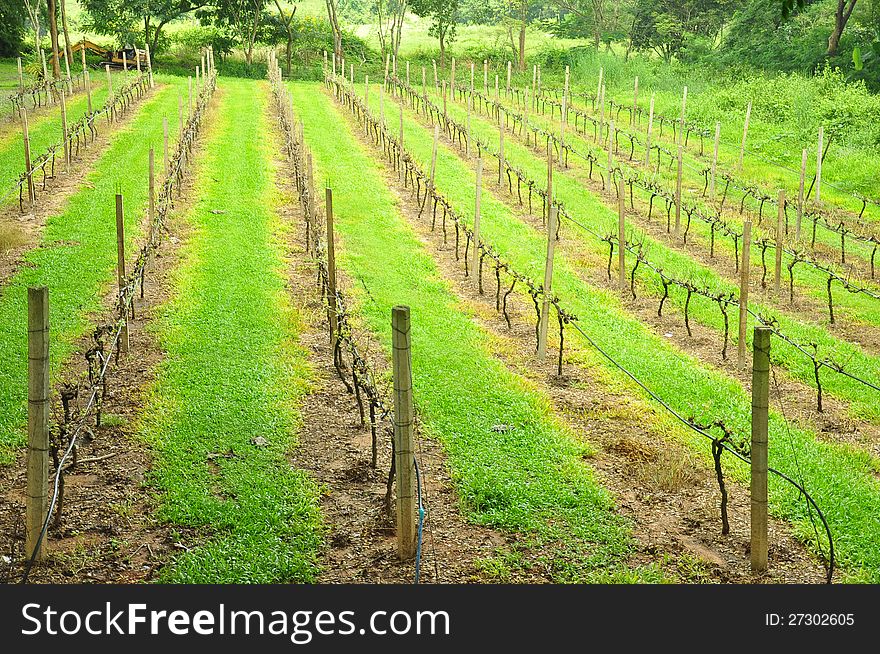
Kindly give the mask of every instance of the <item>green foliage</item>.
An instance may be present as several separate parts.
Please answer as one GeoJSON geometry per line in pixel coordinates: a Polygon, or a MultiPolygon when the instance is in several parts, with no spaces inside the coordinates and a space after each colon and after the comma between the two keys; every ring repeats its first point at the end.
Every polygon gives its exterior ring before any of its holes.
{"type": "Polygon", "coordinates": [[[22,0],[0,0],[0,57],[18,56],[24,37],[26,13],[22,0]]]}
{"type": "Polygon", "coordinates": [[[445,46],[454,41],[458,19],[459,0],[410,0],[409,5],[411,11],[421,17],[431,19],[429,34],[440,40],[441,53],[445,51],[445,46]]]}

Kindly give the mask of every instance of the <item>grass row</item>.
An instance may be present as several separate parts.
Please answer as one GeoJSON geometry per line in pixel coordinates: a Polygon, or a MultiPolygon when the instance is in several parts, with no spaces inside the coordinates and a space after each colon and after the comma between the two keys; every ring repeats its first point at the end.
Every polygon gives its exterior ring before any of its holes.
{"type": "Polygon", "coordinates": [[[312,580],[315,573],[315,554],[322,538],[316,489],[304,473],[292,469],[285,455],[294,442],[309,373],[304,350],[296,343],[300,317],[290,305],[285,286],[284,229],[274,209],[279,200],[274,190],[264,97],[250,81],[221,81],[216,123],[211,125],[195,184],[198,195],[186,218],[194,232],[183,249],[183,263],[174,278],[174,298],[164,308],[155,328],[166,354],[142,419],[141,432],[157,453],[150,481],[163,492],[159,518],[195,530],[199,544],[185,552],[163,571],[162,581],[190,583],[263,583],[312,580]]]}
{"type": "Polygon", "coordinates": [[[139,105],[131,123],[113,135],[110,145],[84,180],[82,188],[69,198],[64,211],[48,218],[40,245],[25,255],[23,264],[0,291],[0,465],[12,462],[16,451],[25,441],[27,382],[27,287],[45,284],[49,289],[51,340],[51,368],[53,375],[72,350],[72,343],[89,328],[88,313],[99,308],[103,293],[113,276],[116,264],[115,192],[124,194],[127,246],[130,253],[140,233],[139,224],[145,212],[148,192],[148,151],[151,144],[156,147],[160,158],[163,134],[162,116],[176,110],[177,96],[175,84],[168,83],[139,105]]]}
{"type": "Polygon", "coordinates": [[[627,570],[622,563],[630,549],[627,523],[615,514],[612,499],[597,483],[590,468],[581,459],[591,451],[555,422],[547,401],[490,354],[488,338],[462,309],[422,244],[397,210],[395,196],[387,189],[379,166],[362,148],[331,101],[316,85],[292,84],[294,109],[304,122],[306,139],[314,151],[318,179],[332,184],[339,242],[338,263],[352,278],[356,304],[367,325],[390,351],[390,314],[394,304],[410,305],[412,316],[413,366],[415,398],[424,432],[438,439],[445,447],[451,472],[466,514],[478,523],[522,533],[547,547],[547,562],[556,581],[584,581],[603,574],[619,579],[657,579],[654,569],[627,570]],[[495,425],[507,425],[507,431],[492,430],[495,425]]]}
{"type": "MultiPolygon", "coordinates": [[[[578,273],[579,262],[573,262],[557,250],[553,285],[564,307],[580,317],[579,325],[617,360],[681,414],[704,424],[720,419],[738,434],[750,433],[750,398],[738,382],[685,354],[655,334],[625,311],[615,293],[587,284],[578,273]]],[[[880,510],[880,485],[874,475],[879,467],[868,454],[839,445],[820,442],[814,433],[788,424],[775,409],[770,418],[770,465],[803,480],[811,494],[826,512],[834,537],[839,561],[848,569],[849,579],[880,580],[880,525],[875,518],[880,510]]],[[[547,236],[523,223],[507,205],[495,197],[495,185],[484,179],[481,236],[519,271],[538,279],[542,274],[547,236]]],[[[471,167],[443,144],[437,156],[437,187],[458,209],[467,212],[475,203],[475,177],[471,167]]],[[[792,487],[771,476],[770,505],[775,514],[791,521],[798,536],[816,545],[804,501],[792,487]]],[[[432,137],[427,129],[407,114],[404,123],[406,147],[425,168],[431,157],[432,137]]],[[[573,212],[587,214],[604,211],[596,199],[584,207],[572,202],[566,203],[573,212]]],[[[698,452],[707,453],[710,445],[696,434],[687,437],[698,452]]],[[[749,472],[745,466],[730,461],[725,465],[744,480],[749,472]]],[[[386,115],[396,115],[395,103],[386,98],[386,115]]],[[[378,111],[378,93],[370,93],[373,110],[378,111]]],[[[642,393],[632,385],[633,393],[642,393]]]]}
{"type": "MultiPolygon", "coordinates": [[[[840,339],[829,333],[823,323],[806,321],[753,300],[749,306],[760,313],[776,317],[782,330],[800,343],[817,343],[821,355],[846,364],[846,371],[867,380],[880,379],[880,359],[865,352],[858,346],[840,339]]],[[[643,241],[647,259],[673,277],[688,280],[719,293],[738,293],[738,285],[722,276],[713,269],[692,259],[685,253],[666,246],[663,242],[641,233],[638,222],[633,220],[630,213],[627,224],[629,239],[643,241]]],[[[563,203],[574,219],[601,234],[617,232],[617,212],[612,201],[599,197],[585,188],[582,175],[577,174],[578,165],[573,162],[574,168],[558,172],[554,177],[554,193],[557,200],[563,203]]],[[[837,373],[827,370],[822,373],[822,389],[850,403],[852,414],[874,421],[880,420],[880,397],[862,384],[837,373]]],[[[773,355],[774,361],[784,366],[800,381],[815,388],[813,365],[810,359],[790,346],[778,340],[773,355]]],[[[512,165],[521,169],[533,179],[542,180],[546,178],[546,163],[516,139],[508,138],[505,143],[505,157],[512,165]]],[[[566,237],[574,239],[591,255],[588,261],[591,265],[604,267],[608,249],[607,244],[570,223],[565,229],[566,237]]],[[[694,295],[689,306],[690,318],[721,332],[723,328],[723,318],[715,302],[694,295]]],[[[663,286],[657,274],[644,270],[637,278],[643,292],[659,298],[663,296],[663,286]]],[[[471,130],[474,135],[490,142],[497,137],[498,128],[485,120],[472,115],[471,130]]],[[[671,304],[683,311],[687,293],[683,288],[671,287],[670,293],[671,304]]],[[[452,118],[464,121],[465,109],[451,103],[446,106],[452,118]]],[[[731,343],[736,342],[735,311],[731,311],[731,343]]],[[[843,291],[837,291],[837,301],[843,296],[854,297],[843,291]]],[[[802,265],[797,278],[804,279],[805,269],[802,265]]],[[[861,302],[878,303],[865,297],[861,302]]],[[[721,240],[716,238],[716,248],[720,249],[721,240]]]]}

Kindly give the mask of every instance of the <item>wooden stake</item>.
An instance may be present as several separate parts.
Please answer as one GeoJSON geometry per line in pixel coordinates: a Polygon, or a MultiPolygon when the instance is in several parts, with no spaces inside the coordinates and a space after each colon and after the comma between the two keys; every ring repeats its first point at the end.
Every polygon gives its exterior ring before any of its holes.
{"type": "Polygon", "coordinates": [[[495,78],[495,95],[494,95],[496,103],[499,102],[499,77],[496,73],[495,78]]]}
{"type": "Polygon", "coordinates": [[[780,294],[781,282],[782,258],[785,239],[785,212],[784,208],[785,202],[785,191],[780,189],[778,193],[778,210],[776,236],[775,267],[774,282],[774,287],[777,294],[780,294]]]}
{"type": "Polygon", "coordinates": [[[138,75],[139,76],[140,76],[142,72],[141,65],[141,60],[140,53],[136,46],[135,45],[136,61],[136,68],[138,75]]]}
{"type": "Polygon", "coordinates": [[[488,60],[484,60],[483,65],[484,63],[484,93],[487,97],[489,93],[488,88],[488,60]]]}
{"type": "Polygon", "coordinates": [[[654,111],[655,96],[652,92],[650,103],[649,114],[649,119],[646,140],[646,157],[645,162],[646,166],[650,166],[651,137],[652,135],[654,111]]]}
{"type": "Polygon", "coordinates": [[[27,175],[28,193],[28,197],[32,206],[35,202],[35,187],[33,179],[29,133],[29,129],[26,108],[22,107],[21,113],[22,117],[23,135],[24,155],[25,171],[27,175]]]}
{"type": "Polygon", "coordinates": [[[64,94],[62,92],[60,99],[61,108],[62,126],[63,153],[66,171],[69,172],[69,168],[71,159],[68,138],[68,126],[66,102],[64,94]]]}
{"type": "Polygon", "coordinates": [[[615,135],[615,127],[613,119],[609,120],[608,135],[608,161],[609,187],[609,192],[613,192],[613,177],[612,173],[613,169],[613,147],[615,135]]]}
{"type": "Polygon", "coordinates": [[[192,117],[192,76],[188,76],[188,102],[187,121],[192,117]]]}
{"type": "Polygon", "coordinates": [[[604,140],[603,136],[604,120],[604,113],[605,86],[602,84],[599,99],[599,110],[600,112],[598,130],[598,142],[603,144],[604,140]]]}
{"type": "Polygon", "coordinates": [[[45,53],[42,48],[39,48],[42,65],[43,73],[43,80],[49,80],[46,58],[45,53]]]}
{"type": "MultiPolygon", "coordinates": [[[[36,548],[48,510],[50,384],[49,369],[49,347],[50,343],[48,289],[44,287],[28,287],[28,443],[27,466],[26,529],[25,555],[30,557],[36,548]]],[[[46,558],[47,546],[44,542],[34,560],[41,561],[46,558]]]]}
{"type": "Polygon", "coordinates": [[[455,93],[456,71],[456,62],[455,57],[451,57],[451,62],[450,87],[453,100],[455,99],[455,93]]]}
{"type": "Polygon", "coordinates": [[[433,72],[434,78],[434,86],[436,90],[439,86],[438,81],[438,75],[437,70],[436,61],[432,59],[433,72]]]}
{"type": "Polygon", "coordinates": [[[683,160],[682,151],[683,147],[680,141],[677,147],[677,169],[675,195],[675,236],[678,237],[681,235],[681,230],[682,176],[683,160]]]}
{"type": "Polygon", "coordinates": [[[406,62],[406,83],[408,87],[410,84],[410,63],[408,59],[406,62]]]}
{"type": "Polygon", "coordinates": [[[685,121],[686,112],[687,90],[687,86],[683,86],[683,92],[680,119],[680,127],[678,137],[678,143],[683,145],[684,141],[685,121]]]}
{"type": "Polygon", "coordinates": [[[745,118],[742,138],[738,164],[738,168],[742,170],[744,153],[747,136],[752,105],[751,101],[749,101],[747,107],[745,118]]]}
{"type": "Polygon", "coordinates": [[[596,102],[597,108],[600,101],[600,97],[602,94],[603,85],[604,69],[600,65],[600,68],[597,86],[596,97],[596,102]]]}
{"type": "Polygon", "coordinates": [[[335,358],[338,335],[338,321],[336,297],[337,290],[336,285],[335,244],[335,238],[332,197],[332,189],[328,187],[325,190],[326,238],[328,277],[328,298],[330,322],[331,352],[335,358]]]}
{"type": "Polygon", "coordinates": [[[752,571],[758,573],[767,571],[768,565],[768,424],[770,361],[770,344],[772,329],[766,326],[756,326],[754,330],[753,348],[752,397],[751,441],[751,540],[750,555],[752,571]]]}
{"type": "Polygon", "coordinates": [[[509,97],[511,92],[511,86],[512,66],[512,62],[508,60],[507,64],[507,68],[506,91],[506,96],[509,97]]]}
{"type": "Polygon", "coordinates": [[[166,177],[169,175],[169,133],[167,116],[163,116],[163,170],[166,177]]]}
{"type": "Polygon", "coordinates": [[[125,50],[123,50],[122,53],[124,72],[126,72],[127,74],[128,70],[127,55],[125,50]]]}
{"type": "Polygon", "coordinates": [[[634,81],[634,93],[633,110],[631,116],[630,125],[632,126],[634,124],[636,115],[638,108],[638,76],[635,76],[634,81]]]}
{"type": "Polygon", "coordinates": [[[23,78],[23,72],[21,60],[21,57],[18,57],[17,60],[18,75],[19,81],[19,87],[22,91],[24,87],[23,78]]]}
{"type": "Polygon", "coordinates": [[[550,204],[547,237],[547,249],[545,265],[544,286],[544,292],[542,308],[539,322],[537,356],[543,360],[547,353],[549,318],[552,294],[552,279],[558,216],[558,207],[554,204],[550,204]]]}
{"type": "Polygon", "coordinates": [[[105,65],[106,74],[107,78],[108,92],[108,101],[111,97],[112,99],[113,91],[112,78],[109,65],[105,65]]]}
{"type": "Polygon", "coordinates": [[[150,88],[153,89],[154,87],[153,71],[151,61],[151,55],[150,51],[149,42],[145,42],[145,47],[147,62],[147,67],[148,71],[150,88]]]}
{"type": "Polygon", "coordinates": [[[618,284],[621,292],[625,292],[627,287],[626,278],[626,244],[625,221],[625,182],[622,176],[618,183],[618,257],[619,275],[618,284]]]}
{"type": "Polygon", "coordinates": [[[546,211],[545,215],[549,216],[549,210],[552,205],[553,191],[553,153],[552,146],[548,141],[547,148],[547,185],[545,205],[546,211]]]}
{"type": "Polygon", "coordinates": [[[748,303],[749,287],[750,265],[751,221],[745,221],[743,225],[742,246],[740,273],[739,318],[738,364],[741,368],[746,366],[746,338],[748,314],[748,303]]]}
{"type": "MultiPolygon", "coordinates": [[[[120,309],[122,309],[122,299],[125,286],[125,277],[126,273],[125,262],[125,235],[123,201],[123,196],[120,194],[116,194],[116,226],[117,248],[117,275],[120,309]]],[[[128,353],[130,344],[129,337],[127,312],[122,311],[122,325],[120,330],[119,345],[119,351],[123,354],[128,353]]]]}
{"type": "Polygon", "coordinates": [[[473,278],[478,278],[477,268],[479,264],[480,223],[481,211],[482,176],[483,162],[482,157],[478,157],[476,171],[475,202],[475,210],[473,230],[473,241],[470,253],[470,271],[473,278]]]}
{"type": "Polygon", "coordinates": [[[81,57],[82,69],[84,73],[87,69],[86,61],[85,44],[85,39],[84,36],[82,40],[81,53],[81,57]]]}
{"type": "Polygon", "coordinates": [[[805,147],[802,151],[802,160],[800,174],[798,200],[795,237],[796,241],[799,242],[801,238],[802,221],[804,206],[804,195],[806,170],[808,154],[808,151],[805,147]]]}
{"type": "Polygon", "coordinates": [[[87,96],[87,105],[88,113],[91,114],[92,112],[92,96],[91,89],[90,72],[86,70],[84,73],[87,96]]]}
{"type": "Polygon", "coordinates": [[[710,168],[710,199],[714,202],[716,195],[716,184],[717,166],[720,137],[720,122],[716,122],[712,161],[710,168]]]}
{"type": "Polygon", "coordinates": [[[182,103],[182,94],[179,90],[178,95],[178,116],[179,132],[179,136],[182,136],[184,128],[183,114],[182,103]]]}
{"type": "Polygon", "coordinates": [[[397,527],[398,555],[401,560],[409,560],[415,556],[417,547],[416,532],[417,528],[416,515],[417,502],[414,476],[413,397],[411,355],[410,311],[408,306],[395,306],[392,311],[393,382],[394,388],[394,447],[397,490],[397,527]]]}
{"type": "Polygon", "coordinates": [[[383,127],[385,126],[384,103],[384,89],[385,89],[384,85],[379,88],[379,97],[380,103],[379,101],[380,113],[380,123],[383,127]]]}
{"type": "MultiPolygon", "coordinates": [[[[439,125],[434,125],[434,131],[432,153],[430,172],[429,185],[430,191],[433,191],[435,184],[436,163],[439,138],[439,125]]],[[[430,197],[431,193],[429,191],[428,196],[430,197]]]]}
{"type": "Polygon", "coordinates": [[[399,107],[400,107],[399,118],[399,143],[401,148],[405,147],[404,146],[404,138],[403,115],[403,103],[401,100],[399,107]]]}
{"type": "Polygon", "coordinates": [[[504,141],[505,125],[504,113],[502,109],[499,120],[499,141],[498,172],[498,184],[502,185],[502,177],[505,167],[504,141]]]}
{"type": "Polygon", "coordinates": [[[817,160],[816,169],[815,194],[815,201],[818,205],[821,201],[820,193],[821,187],[822,159],[823,149],[824,131],[823,126],[820,125],[818,132],[817,160]]]}
{"type": "Polygon", "coordinates": [[[149,149],[148,162],[148,215],[150,224],[153,224],[155,217],[155,202],[156,198],[155,189],[155,174],[154,151],[152,147],[149,149]]]}

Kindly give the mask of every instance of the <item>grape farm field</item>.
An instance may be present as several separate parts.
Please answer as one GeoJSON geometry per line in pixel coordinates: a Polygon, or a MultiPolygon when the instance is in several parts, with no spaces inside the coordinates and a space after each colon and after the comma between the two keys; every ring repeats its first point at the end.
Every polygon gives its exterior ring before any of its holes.
{"type": "Polygon", "coordinates": [[[0,117],[0,578],[38,583],[880,583],[880,200],[835,183],[833,165],[823,181],[815,143],[788,167],[772,166],[749,140],[748,121],[704,125],[687,117],[688,93],[656,105],[650,87],[606,95],[602,77],[511,75],[509,66],[459,60],[432,71],[399,60],[381,71],[325,60],[323,81],[287,81],[271,52],[266,80],[219,76],[207,50],[199,73],[180,77],[144,70],[79,72],[71,82],[19,86],[15,68],[0,67],[0,86],[10,99],[0,117]]]}

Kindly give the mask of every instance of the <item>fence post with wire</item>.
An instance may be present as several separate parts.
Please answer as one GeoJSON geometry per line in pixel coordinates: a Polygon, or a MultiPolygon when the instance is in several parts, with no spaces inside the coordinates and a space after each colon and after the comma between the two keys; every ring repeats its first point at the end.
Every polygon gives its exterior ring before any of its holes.
{"type": "Polygon", "coordinates": [[[410,327],[410,311],[408,306],[395,306],[392,311],[393,380],[394,390],[394,449],[397,489],[397,525],[398,555],[401,560],[411,560],[416,554],[415,488],[414,483],[413,408],[410,327]]]}
{"type": "MultiPolygon", "coordinates": [[[[26,551],[33,551],[39,543],[48,502],[49,446],[49,339],[48,287],[28,288],[28,434],[26,524],[26,551]]],[[[45,547],[38,552],[37,559],[42,560],[45,556],[45,547]]]]}
{"type": "Polygon", "coordinates": [[[765,572],[768,566],[768,428],[770,357],[770,340],[773,329],[759,325],[754,328],[753,347],[751,441],[751,547],[750,552],[751,566],[752,572],[765,572]]]}

